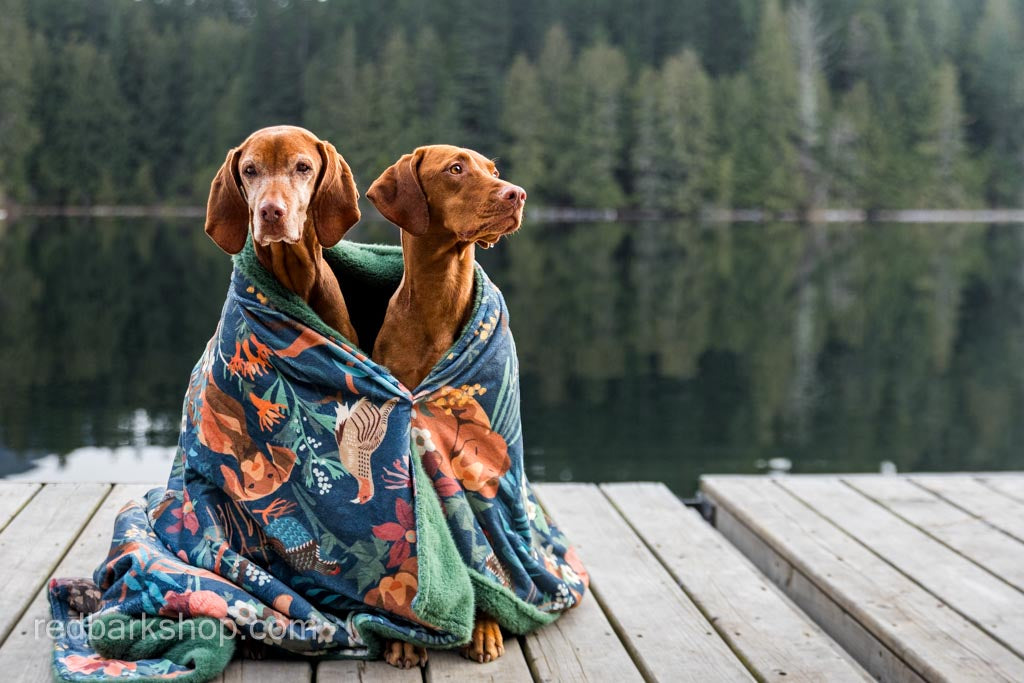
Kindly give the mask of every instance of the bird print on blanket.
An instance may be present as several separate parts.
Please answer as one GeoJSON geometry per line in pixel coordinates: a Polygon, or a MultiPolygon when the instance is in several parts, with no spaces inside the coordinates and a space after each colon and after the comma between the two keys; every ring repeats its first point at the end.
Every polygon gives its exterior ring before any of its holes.
{"type": "Polygon", "coordinates": [[[343,403],[338,404],[335,431],[340,461],[345,468],[358,482],[357,496],[350,502],[363,504],[372,499],[374,492],[371,465],[371,457],[384,439],[387,429],[389,415],[398,402],[398,398],[393,398],[379,406],[362,397],[350,408],[343,403]]]}
{"type": "Polygon", "coordinates": [[[288,563],[296,571],[315,571],[331,575],[340,573],[340,569],[336,561],[322,558],[320,552],[320,546],[307,529],[297,520],[291,517],[279,517],[270,522],[264,529],[270,538],[270,544],[288,563]]]}

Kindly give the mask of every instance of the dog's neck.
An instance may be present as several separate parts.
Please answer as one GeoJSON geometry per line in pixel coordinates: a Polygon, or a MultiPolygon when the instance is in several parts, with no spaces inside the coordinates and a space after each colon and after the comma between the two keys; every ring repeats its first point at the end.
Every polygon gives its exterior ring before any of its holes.
{"type": "Polygon", "coordinates": [[[307,220],[300,240],[295,243],[272,242],[266,245],[254,243],[256,254],[259,261],[281,284],[307,302],[325,323],[354,344],[358,345],[358,338],[350,321],[346,305],[336,276],[323,257],[323,249],[317,238],[311,220],[307,220]]]}
{"type": "Polygon", "coordinates": [[[450,232],[432,228],[425,235],[413,236],[403,233],[402,244],[405,269],[401,282],[391,299],[373,351],[373,360],[386,364],[394,376],[410,389],[415,389],[452,345],[470,313],[474,292],[474,244],[457,241],[450,232]]]}
{"type": "Polygon", "coordinates": [[[260,263],[277,278],[279,282],[308,303],[315,288],[319,287],[320,273],[325,267],[323,260],[322,249],[310,224],[304,228],[300,241],[295,243],[274,242],[264,245],[254,241],[255,250],[260,263]]]}
{"type": "Polygon", "coordinates": [[[420,237],[402,233],[402,246],[405,271],[395,296],[398,302],[435,334],[453,340],[470,312],[474,291],[475,246],[472,242],[459,241],[447,230],[430,230],[420,237]]]}

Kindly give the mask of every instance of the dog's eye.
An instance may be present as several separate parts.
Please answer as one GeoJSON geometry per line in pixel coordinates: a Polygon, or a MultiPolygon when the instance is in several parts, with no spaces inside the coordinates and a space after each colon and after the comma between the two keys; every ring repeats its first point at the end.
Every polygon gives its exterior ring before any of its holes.
{"type": "Polygon", "coordinates": [[[296,169],[299,173],[306,173],[310,171],[311,167],[304,162],[298,162],[296,169]]]}
{"type": "Polygon", "coordinates": [[[251,165],[244,167],[243,173],[249,177],[253,177],[257,175],[257,172],[255,167],[251,165]]]}
{"type": "Polygon", "coordinates": [[[449,168],[449,172],[454,175],[462,174],[463,170],[461,164],[454,164],[449,168]]]}
{"type": "Polygon", "coordinates": [[[495,177],[499,177],[499,173],[497,169],[496,168],[493,172],[492,170],[492,175],[495,177]]]}

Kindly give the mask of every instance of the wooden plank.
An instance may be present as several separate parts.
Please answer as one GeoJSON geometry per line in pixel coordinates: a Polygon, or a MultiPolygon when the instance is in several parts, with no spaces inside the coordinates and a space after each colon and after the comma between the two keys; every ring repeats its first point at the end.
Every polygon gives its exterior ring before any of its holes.
{"type": "Polygon", "coordinates": [[[0,643],[4,640],[62,558],[67,550],[112,487],[108,484],[84,483],[80,484],[50,484],[43,487],[24,507],[0,534],[0,555],[3,559],[0,569],[0,635],[0,643]]]}
{"type": "Polygon", "coordinates": [[[643,681],[642,676],[595,599],[588,597],[553,623],[530,633],[524,639],[524,651],[535,680],[543,682],[579,682],[605,680],[627,683],[643,681]]]}
{"type": "Polygon", "coordinates": [[[846,483],[931,536],[1018,589],[1024,591],[1024,544],[927,490],[913,484],[904,477],[853,477],[845,479],[846,483]]]}
{"type": "Polygon", "coordinates": [[[877,680],[897,683],[924,683],[924,679],[918,675],[900,658],[872,634],[852,615],[836,603],[829,594],[824,592],[804,574],[771,548],[747,526],[739,521],[723,507],[718,507],[715,512],[716,528],[778,586],[784,588],[786,595],[819,625],[877,680]]]}
{"type": "MultiPolygon", "coordinates": [[[[759,477],[741,478],[704,477],[701,484],[706,494],[755,533],[858,621],[883,645],[908,664],[916,674],[928,680],[1024,681],[1024,661],[1007,648],[980,631],[977,627],[776,484],[774,480],[759,477]]],[[[843,633],[831,633],[838,643],[850,651],[843,633]]],[[[871,670],[869,662],[861,659],[861,664],[871,670]]]]}
{"type": "Polygon", "coordinates": [[[603,484],[602,489],[720,634],[756,673],[761,680],[798,681],[866,681],[868,677],[865,671],[849,659],[835,643],[805,616],[694,510],[688,509],[662,484],[603,484]]]}
{"type": "Polygon", "coordinates": [[[473,681],[503,683],[527,683],[533,680],[518,639],[511,637],[504,640],[505,654],[496,660],[483,664],[466,659],[457,652],[451,650],[431,651],[425,670],[425,679],[428,683],[473,681]]]}
{"type": "MultiPolygon", "coordinates": [[[[320,662],[316,668],[316,683],[417,683],[423,680],[423,672],[421,668],[407,669],[400,669],[392,666],[383,661],[333,660],[320,662]]],[[[430,651],[428,659],[434,657],[434,652],[430,651]]]]}
{"type": "Polygon", "coordinates": [[[213,679],[211,683],[243,683],[242,672],[242,660],[238,659],[234,659],[220,675],[213,679]]]}
{"type": "Polygon", "coordinates": [[[0,481],[0,530],[1,532],[22,508],[41,488],[40,484],[0,481]]]}
{"type": "Polygon", "coordinates": [[[1000,476],[983,476],[978,479],[988,487],[1020,503],[1024,503],[1024,476],[1020,475],[1004,475],[1000,476]]]}
{"type": "Polygon", "coordinates": [[[1024,595],[961,555],[952,550],[836,478],[811,480],[793,477],[778,479],[779,485],[791,493],[974,623],[989,635],[1020,655],[1024,655],[1024,595]]]}
{"type": "Polygon", "coordinates": [[[245,683],[272,683],[313,681],[313,667],[312,662],[265,659],[267,660],[241,660],[241,680],[245,683]]]}
{"type": "MultiPolygon", "coordinates": [[[[47,578],[46,584],[36,592],[30,605],[0,648],[0,671],[18,671],[21,683],[42,683],[52,681],[51,667],[53,644],[44,627],[50,618],[47,578]]],[[[107,556],[113,529],[113,520],[116,513],[128,499],[143,496],[150,487],[143,485],[118,485],[110,492],[62,560],[52,575],[62,577],[90,576],[95,568],[107,556]]]]}
{"type": "Polygon", "coordinates": [[[995,491],[984,483],[968,475],[951,476],[915,477],[910,478],[915,484],[935,493],[968,513],[984,520],[991,525],[1013,536],[1019,540],[1024,541],[1024,504],[1016,501],[995,491]]]}
{"type": "Polygon", "coordinates": [[[712,627],[595,485],[575,484],[544,484],[536,487],[544,505],[559,526],[576,546],[591,577],[591,590],[645,678],[659,680],[751,680],[750,674],[712,627]]]}

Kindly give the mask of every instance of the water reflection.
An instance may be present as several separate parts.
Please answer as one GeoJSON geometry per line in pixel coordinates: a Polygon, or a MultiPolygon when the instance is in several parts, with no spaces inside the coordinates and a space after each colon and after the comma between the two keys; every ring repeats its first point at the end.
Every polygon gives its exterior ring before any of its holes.
{"type": "MultiPolygon", "coordinates": [[[[856,226],[742,225],[709,227],[686,223],[528,225],[499,248],[479,254],[482,262],[507,295],[523,371],[523,407],[529,472],[536,479],[598,481],[644,479],[668,481],[679,493],[690,493],[700,472],[747,472],[781,457],[791,461],[793,471],[877,471],[883,460],[905,470],[1022,468],[1020,415],[1024,388],[1024,228],[1018,226],[950,225],[856,226]]],[[[43,463],[48,478],[84,476],[90,465],[117,474],[110,462],[136,462],[153,481],[166,477],[166,447],[174,444],[187,375],[213,329],[227,288],[229,262],[194,222],[75,220],[0,225],[0,474],[24,473],[43,463]]],[[[368,223],[350,235],[368,241],[396,241],[396,229],[368,223]]]]}

